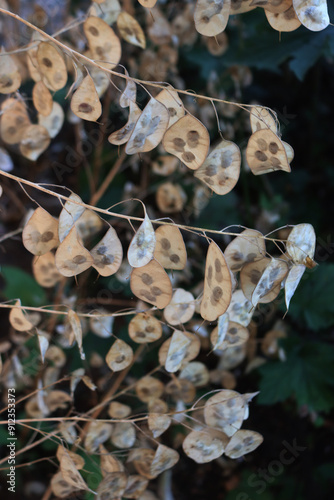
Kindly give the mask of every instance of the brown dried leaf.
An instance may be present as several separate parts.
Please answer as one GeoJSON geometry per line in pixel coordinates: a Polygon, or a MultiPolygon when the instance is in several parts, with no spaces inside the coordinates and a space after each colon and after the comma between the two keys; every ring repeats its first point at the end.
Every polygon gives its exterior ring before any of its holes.
{"type": "Polygon", "coordinates": [[[55,91],[62,89],[67,84],[67,72],[66,63],[63,56],[55,45],[48,42],[40,42],[38,46],[37,55],[38,68],[42,76],[42,80],[49,89],[55,91]]]}
{"type": "Polygon", "coordinates": [[[131,274],[130,283],[130,287],[134,295],[135,295],[140,299],[155,305],[158,309],[162,309],[167,306],[171,299],[172,295],[172,284],[167,274],[157,261],[151,260],[146,266],[139,268],[134,268],[131,274]]]}
{"type": "Polygon", "coordinates": [[[123,251],[121,243],[114,228],[110,227],[105,235],[99,243],[93,247],[90,253],[94,261],[92,265],[98,271],[101,276],[110,276],[116,273],[121,265],[123,256],[123,251]]]}
{"type": "Polygon", "coordinates": [[[185,268],[187,260],[187,254],[186,249],[182,235],[178,227],[170,225],[160,225],[155,232],[156,242],[153,258],[163,267],[167,269],[181,270],[185,268]]]}
{"type": "Polygon", "coordinates": [[[89,121],[96,122],[102,113],[102,108],[100,100],[95,87],[95,84],[91,76],[88,74],[83,80],[80,84],[78,88],[74,93],[71,100],[71,109],[74,114],[80,118],[89,121]]]}
{"type": "Polygon", "coordinates": [[[212,0],[198,0],[195,9],[194,18],[196,30],[201,34],[207,36],[215,36],[222,32],[226,27],[229,17],[231,5],[231,0],[215,0],[213,3],[212,0]]]}
{"type": "Polygon", "coordinates": [[[232,283],[230,271],[227,265],[223,254],[217,244],[212,241],[209,246],[206,259],[205,275],[203,296],[201,304],[201,314],[202,318],[208,321],[214,321],[221,315],[225,313],[231,301],[232,293],[232,283]]]}
{"type": "Polygon", "coordinates": [[[246,150],[246,156],[247,162],[251,170],[254,175],[260,175],[278,170],[282,170],[287,172],[291,171],[284,146],[281,141],[275,133],[268,129],[261,129],[251,135],[246,150]]]}
{"type": "Polygon", "coordinates": [[[162,334],[162,326],[160,322],[153,316],[149,314],[144,312],[145,313],[139,313],[133,317],[129,324],[128,331],[130,338],[135,342],[140,344],[145,343],[149,343],[154,342],[160,338],[162,334]]]}
{"type": "Polygon", "coordinates": [[[224,195],[230,192],[236,184],[240,176],[241,154],[237,145],[230,141],[223,140],[209,155],[201,166],[196,170],[194,175],[207,185],[211,189],[216,193],[220,195],[224,195]]]}
{"type": "Polygon", "coordinates": [[[93,263],[93,259],[88,250],[87,251],[78,240],[76,229],[77,228],[73,227],[58,248],[55,255],[55,261],[57,269],[63,276],[70,277],[81,273],[88,269],[93,263]]]}
{"type": "Polygon", "coordinates": [[[205,126],[197,119],[190,115],[186,115],[180,119],[168,129],[163,138],[163,145],[167,152],[176,156],[190,169],[195,170],[199,168],[203,163],[209,150],[210,140],[209,134],[205,126]]]}
{"type": "Polygon", "coordinates": [[[141,27],[135,18],[123,10],[119,15],[117,19],[117,27],[120,33],[121,37],[129,43],[133,45],[138,46],[144,49],[146,48],[146,42],[145,35],[141,27]]]}
{"type": "Polygon", "coordinates": [[[58,235],[58,220],[51,216],[47,211],[40,207],[38,207],[34,212],[24,227],[22,235],[23,244],[28,251],[37,256],[45,254],[54,248],[58,246],[59,242],[58,235]]]}

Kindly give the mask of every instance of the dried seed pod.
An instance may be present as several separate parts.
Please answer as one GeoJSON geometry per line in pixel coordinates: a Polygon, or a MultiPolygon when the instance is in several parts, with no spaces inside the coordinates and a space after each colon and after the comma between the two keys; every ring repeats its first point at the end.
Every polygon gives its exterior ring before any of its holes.
{"type": "Polygon", "coordinates": [[[241,154],[237,145],[230,141],[223,140],[209,155],[201,166],[196,170],[194,175],[207,185],[211,189],[216,193],[220,195],[224,195],[230,192],[236,184],[240,176],[241,154]]]}
{"type": "Polygon", "coordinates": [[[278,122],[275,116],[271,112],[271,110],[265,107],[259,106],[253,106],[250,110],[250,121],[252,133],[254,133],[260,130],[271,130],[276,135],[278,131],[278,122]]]}
{"type": "Polygon", "coordinates": [[[114,68],[119,63],[121,56],[121,46],[119,38],[116,35],[111,27],[99,17],[91,16],[86,19],[83,25],[84,32],[87,38],[92,58],[98,62],[100,66],[110,69],[114,68]]]}
{"type": "Polygon", "coordinates": [[[108,473],[115,472],[124,472],[125,470],[123,463],[112,455],[101,443],[99,446],[100,458],[100,462],[101,472],[104,478],[108,473]]]}
{"type": "Polygon", "coordinates": [[[173,371],[176,371],[197,357],[200,351],[201,344],[200,340],[196,334],[190,333],[185,331],[175,330],[172,336],[162,344],[159,350],[159,361],[161,365],[165,365],[166,369],[171,372],[172,367],[179,366],[173,371]]]}
{"type": "Polygon", "coordinates": [[[246,229],[239,234],[226,248],[224,252],[225,259],[232,272],[240,271],[244,264],[261,259],[266,256],[266,251],[265,240],[261,232],[250,229],[246,229]]]}
{"type": "Polygon", "coordinates": [[[71,109],[74,114],[80,118],[85,120],[90,121],[96,122],[102,113],[102,108],[100,100],[96,90],[94,81],[90,75],[87,75],[80,84],[78,88],[74,93],[71,100],[71,109]]]}
{"type": "Polygon", "coordinates": [[[184,367],[180,373],[179,378],[181,379],[185,379],[189,381],[196,387],[201,387],[206,386],[209,382],[210,377],[209,372],[207,368],[203,363],[196,361],[192,361],[184,367]]]}
{"type": "Polygon", "coordinates": [[[53,345],[51,345],[48,349],[45,355],[45,358],[52,362],[53,365],[57,368],[62,368],[64,365],[66,361],[66,357],[63,350],[57,346],[53,345]]]}
{"type": "Polygon", "coordinates": [[[266,17],[271,27],[276,30],[280,32],[290,32],[294,31],[300,27],[301,23],[297,16],[292,4],[286,11],[279,13],[275,13],[265,10],[266,17]]]}
{"type": "Polygon", "coordinates": [[[169,182],[159,185],[156,194],[156,200],[159,210],[165,213],[173,213],[178,212],[182,210],[186,202],[187,198],[185,193],[182,188],[178,185],[174,185],[169,182]]]}
{"type": "Polygon", "coordinates": [[[294,151],[291,145],[287,143],[284,141],[282,141],[282,143],[284,147],[288,160],[289,163],[291,163],[294,158],[294,151]]]}
{"type": "Polygon", "coordinates": [[[229,317],[228,313],[226,313],[218,317],[218,323],[217,325],[211,333],[210,336],[210,340],[213,347],[213,350],[217,349],[221,349],[227,333],[229,322],[229,317]]]}
{"type": "Polygon", "coordinates": [[[58,102],[53,102],[51,113],[47,116],[39,115],[38,118],[39,125],[43,126],[47,130],[50,137],[53,138],[57,136],[63,125],[65,116],[62,106],[58,102]]]}
{"type": "Polygon", "coordinates": [[[128,458],[128,462],[132,462],[137,472],[142,476],[149,479],[154,479],[150,472],[150,467],[153,460],[155,454],[154,450],[146,448],[137,448],[129,452],[128,458]]]}
{"type": "Polygon", "coordinates": [[[251,4],[253,4],[253,0],[231,0],[231,8],[230,15],[232,15],[244,13],[255,9],[256,7],[251,4]]]}
{"type": "Polygon", "coordinates": [[[129,43],[133,45],[138,46],[145,50],[146,46],[146,42],[145,35],[141,27],[135,18],[123,10],[119,15],[117,19],[117,27],[120,33],[121,37],[129,43]]]}
{"type": "Polygon", "coordinates": [[[152,162],[152,169],[155,174],[163,176],[168,176],[175,172],[176,169],[179,163],[179,162],[178,158],[170,156],[171,155],[162,155],[157,158],[157,160],[152,162]]]}
{"type": "Polygon", "coordinates": [[[156,147],[161,141],[167,128],[169,120],[169,114],[167,108],[157,100],[152,97],[145,107],[137,121],[128,142],[125,150],[128,155],[150,151],[156,147]]]}
{"type": "Polygon", "coordinates": [[[131,241],[129,246],[127,255],[129,264],[133,267],[138,268],[142,267],[146,265],[152,260],[155,247],[156,241],[154,230],[151,222],[146,212],[145,211],[145,216],[143,221],[131,241]]]}
{"type": "Polygon", "coordinates": [[[190,404],[195,399],[196,395],[196,389],[193,383],[186,379],[176,379],[170,381],[166,386],[166,394],[170,395],[173,399],[178,402],[180,401],[186,404],[190,404]]]}
{"type": "Polygon", "coordinates": [[[283,12],[289,8],[291,4],[291,0],[253,0],[252,3],[256,8],[258,6],[263,8],[267,11],[277,13],[283,12]]]}
{"type": "Polygon", "coordinates": [[[236,322],[244,326],[248,326],[251,320],[253,313],[253,308],[252,304],[244,295],[243,290],[239,289],[233,292],[231,302],[227,310],[228,316],[230,321],[236,322]]]}
{"type": "Polygon", "coordinates": [[[30,125],[26,127],[22,135],[20,143],[20,151],[23,156],[28,159],[32,161],[36,161],[39,157],[48,147],[50,143],[50,137],[48,132],[44,126],[38,125],[30,125]]]}
{"type": "Polygon", "coordinates": [[[327,1],[325,0],[318,0],[315,2],[312,0],[293,0],[293,6],[297,16],[301,23],[307,28],[312,31],[319,31],[325,29],[330,23],[328,12],[327,1]]]}
{"type": "Polygon", "coordinates": [[[111,144],[117,145],[121,145],[126,143],[129,139],[142,112],[135,102],[129,101],[129,113],[128,122],[120,129],[116,131],[109,135],[108,140],[111,144]]]}
{"type": "Polygon", "coordinates": [[[23,229],[22,238],[23,244],[28,251],[35,255],[39,256],[45,254],[59,245],[58,233],[58,221],[50,215],[47,211],[40,207],[38,207],[28,221],[23,229]]]}
{"type": "Polygon", "coordinates": [[[155,452],[150,468],[150,473],[152,477],[156,477],[166,470],[170,469],[177,463],[179,459],[179,455],[177,451],[161,444],[160,443],[155,452]]]}
{"type": "Polygon", "coordinates": [[[63,477],[66,482],[71,485],[75,487],[76,490],[83,490],[90,491],[87,485],[78,471],[78,467],[76,467],[76,463],[74,459],[75,454],[71,454],[65,448],[61,447],[62,451],[59,457],[60,465],[60,469],[63,477]]]}
{"type": "Polygon", "coordinates": [[[225,455],[233,459],[235,459],[240,457],[255,450],[263,441],[262,435],[254,431],[244,430],[238,430],[232,437],[225,449],[225,455]]]}
{"type": "Polygon", "coordinates": [[[175,124],[177,121],[185,115],[185,110],[182,102],[177,92],[172,88],[168,88],[163,90],[156,96],[156,100],[163,104],[168,110],[169,116],[168,128],[175,124]]]}
{"type": "Polygon", "coordinates": [[[84,207],[78,203],[83,203],[82,199],[73,192],[65,204],[60,214],[59,219],[59,225],[58,227],[59,239],[61,243],[69,233],[73,227],[75,223],[81,216],[85,212],[85,207],[84,207]]]}
{"type": "Polygon", "coordinates": [[[68,455],[72,460],[74,465],[77,470],[81,470],[84,466],[85,465],[85,461],[83,457],[69,450],[60,444],[57,449],[56,455],[60,463],[63,457],[68,455]]]}
{"type": "Polygon", "coordinates": [[[145,376],[140,379],[137,383],[135,389],[138,398],[143,402],[148,402],[152,400],[160,398],[164,391],[164,384],[159,380],[153,377],[149,376],[145,376]]]}
{"type": "Polygon", "coordinates": [[[115,372],[120,371],[128,367],[132,363],[133,359],[133,352],[132,348],[121,339],[116,339],[116,340],[108,352],[106,356],[106,362],[108,366],[111,370],[115,372]]]}
{"type": "Polygon", "coordinates": [[[242,344],[242,345],[230,347],[224,350],[220,356],[219,365],[219,369],[224,370],[230,370],[241,364],[240,363],[245,359],[247,353],[246,344],[242,344]]]}
{"type": "Polygon", "coordinates": [[[55,257],[52,252],[48,252],[40,256],[35,256],[32,263],[32,268],[34,277],[38,284],[45,288],[49,288],[54,286],[64,278],[58,271],[55,264],[55,257]]]}
{"type": "Polygon", "coordinates": [[[71,422],[62,421],[64,422],[60,422],[59,426],[58,427],[62,436],[68,444],[74,444],[77,438],[77,432],[75,428],[75,424],[71,422]]]}
{"type": "Polygon", "coordinates": [[[280,290],[282,282],[288,272],[288,267],[287,263],[281,260],[265,258],[260,260],[246,264],[242,269],[240,275],[241,288],[246,298],[252,302],[253,308],[259,303],[266,303],[270,302],[276,298],[280,290]]]}
{"type": "Polygon", "coordinates": [[[94,85],[98,96],[100,99],[104,94],[108,88],[110,84],[110,81],[108,75],[104,71],[99,69],[95,67],[93,67],[90,71],[90,75],[94,81],[94,85]]]}
{"type": "Polygon", "coordinates": [[[66,63],[63,56],[55,45],[48,42],[40,42],[38,46],[37,55],[38,68],[42,76],[42,80],[49,89],[55,91],[62,89],[67,84],[67,72],[66,63]]]}
{"type": "Polygon", "coordinates": [[[112,332],[113,328],[114,318],[111,314],[104,310],[100,309],[92,313],[97,317],[90,317],[90,327],[93,332],[100,337],[104,338],[108,338],[112,336],[112,332]]]}
{"type": "Polygon", "coordinates": [[[114,228],[110,227],[105,235],[102,239],[98,244],[94,246],[90,253],[94,261],[92,265],[98,271],[101,276],[109,276],[117,272],[122,263],[123,253],[122,245],[120,241],[114,228]]]}
{"type": "Polygon", "coordinates": [[[247,162],[251,170],[254,175],[260,175],[278,170],[282,170],[287,172],[291,171],[284,146],[279,138],[270,130],[266,129],[267,130],[260,130],[256,132],[250,137],[246,150],[246,156],[247,162]]]}
{"type": "Polygon", "coordinates": [[[214,37],[209,37],[204,40],[206,44],[208,50],[211,55],[218,57],[224,54],[227,50],[229,46],[229,41],[227,36],[225,32],[221,32],[221,33],[214,37]]]}
{"type": "MultiPolygon", "coordinates": [[[[13,307],[10,312],[9,315],[9,321],[12,327],[16,329],[18,331],[22,331],[22,332],[31,330],[33,328],[33,324],[29,321],[25,315],[23,310],[19,307],[13,307]]],[[[15,306],[21,306],[21,302],[22,301],[18,300],[15,302],[15,306]]]]}
{"type": "Polygon", "coordinates": [[[59,471],[52,477],[51,482],[51,490],[53,494],[57,497],[61,498],[65,498],[74,494],[78,491],[76,487],[72,484],[67,483],[64,478],[61,472],[62,471],[59,471]]]}
{"type": "Polygon", "coordinates": [[[135,295],[140,299],[155,305],[158,309],[162,309],[167,306],[171,299],[172,295],[172,284],[167,274],[157,261],[152,260],[150,263],[143,267],[133,269],[130,280],[130,286],[133,293],[135,295]]]}
{"type": "Polygon", "coordinates": [[[279,348],[278,341],[279,339],[286,338],[286,332],[282,330],[274,329],[269,331],[265,334],[265,335],[262,340],[261,346],[261,350],[266,356],[270,357],[277,356],[279,348]]]}
{"type": "Polygon", "coordinates": [[[74,337],[77,343],[80,352],[80,356],[82,360],[85,360],[85,356],[82,345],[82,328],[80,320],[78,315],[73,310],[69,310],[68,313],[67,319],[71,328],[72,332],[74,333],[74,337]]]}
{"type": "Polygon", "coordinates": [[[79,237],[84,241],[90,240],[94,236],[102,230],[104,226],[104,222],[98,214],[92,210],[86,208],[83,213],[76,222],[75,224],[79,237]]]}
{"type": "Polygon", "coordinates": [[[13,98],[9,98],[1,104],[0,129],[0,135],[4,142],[8,144],[16,144],[20,142],[25,131],[31,124],[24,103],[13,98]]]}
{"type": "Polygon", "coordinates": [[[226,27],[229,17],[231,5],[231,0],[217,0],[213,2],[210,0],[198,0],[196,6],[194,14],[194,18],[196,30],[201,34],[207,36],[215,36],[222,32],[226,27]]]}
{"type": "Polygon", "coordinates": [[[143,6],[147,8],[153,8],[157,2],[157,0],[138,0],[139,3],[143,6]]]}
{"type": "Polygon", "coordinates": [[[246,327],[234,322],[230,321],[228,325],[228,329],[224,340],[218,348],[223,350],[232,346],[235,347],[243,344],[247,342],[249,338],[249,332],[246,327]]]}
{"type": "Polygon", "coordinates": [[[171,417],[168,415],[163,414],[153,413],[150,412],[148,416],[148,426],[154,438],[156,438],[163,434],[170,426],[172,421],[171,417]]]}
{"type": "Polygon", "coordinates": [[[170,127],[165,134],[163,140],[163,145],[167,152],[176,156],[190,169],[195,170],[199,168],[203,163],[207,155],[210,143],[210,139],[209,134],[205,126],[197,119],[190,115],[186,115],[178,120],[175,124],[170,127]]]}
{"type": "Polygon", "coordinates": [[[130,78],[128,73],[126,69],[124,69],[125,73],[125,74],[128,78],[126,80],[126,85],[119,99],[119,103],[122,108],[124,108],[129,107],[131,102],[134,103],[136,102],[137,88],[136,83],[130,78]]]}
{"type": "Polygon", "coordinates": [[[53,99],[50,91],[42,81],[40,81],[35,83],[32,92],[33,103],[38,113],[39,113],[43,116],[47,116],[51,113],[53,105],[53,99]]]}
{"type": "Polygon", "coordinates": [[[97,16],[102,18],[107,24],[111,25],[117,21],[118,16],[121,11],[121,7],[119,1],[120,0],[97,0],[92,3],[92,7],[89,9],[89,14],[93,16],[97,16]]]}
{"type": "Polygon", "coordinates": [[[179,229],[175,226],[160,225],[155,232],[156,242],[153,258],[163,267],[167,269],[181,270],[185,268],[187,260],[187,254],[186,249],[182,235],[179,229]]]}
{"type": "Polygon", "coordinates": [[[217,244],[212,241],[209,246],[206,259],[204,289],[200,312],[203,319],[209,321],[213,321],[226,312],[231,300],[232,292],[232,283],[230,271],[227,265],[223,254],[217,244]]]}
{"type": "Polygon", "coordinates": [[[81,273],[88,269],[93,263],[93,259],[88,250],[83,247],[83,245],[79,242],[75,226],[73,227],[57,249],[55,256],[55,261],[58,271],[64,276],[70,277],[81,273]]]}
{"type": "Polygon", "coordinates": [[[109,406],[108,409],[108,414],[111,418],[118,419],[123,419],[127,417],[131,414],[131,407],[127,405],[120,403],[116,401],[112,401],[109,406]]]}
{"type": "Polygon", "coordinates": [[[195,300],[192,294],[183,289],[179,288],[175,290],[175,291],[170,302],[164,310],[164,316],[167,322],[172,325],[177,325],[185,323],[189,321],[193,317],[195,310],[195,300]]]}
{"type": "Polygon", "coordinates": [[[187,456],[199,464],[207,463],[219,457],[223,454],[225,447],[226,436],[222,433],[217,432],[212,429],[207,429],[202,431],[192,431],[187,435],[182,444],[183,449],[187,456]]]}
{"type": "Polygon", "coordinates": [[[135,428],[131,422],[120,422],[115,424],[112,433],[111,438],[112,444],[116,447],[120,449],[126,449],[130,448],[135,444],[136,438],[136,432],[135,428]]]}
{"type": "Polygon", "coordinates": [[[284,284],[285,292],[285,301],[287,310],[289,309],[289,305],[292,297],[293,297],[295,291],[298,286],[301,279],[307,267],[303,265],[293,265],[289,271],[284,284]]]}
{"type": "Polygon", "coordinates": [[[96,500],[104,500],[108,498],[116,500],[123,497],[127,482],[127,476],[125,472],[113,472],[105,475],[105,476],[100,483],[97,490],[96,500]]]}
{"type": "Polygon", "coordinates": [[[223,431],[226,435],[230,437],[240,428],[245,417],[245,413],[248,399],[242,395],[235,391],[224,389],[212,396],[206,401],[204,411],[204,418],[207,425],[223,431]]]}
{"type": "Polygon", "coordinates": [[[12,93],[18,90],[21,84],[21,76],[17,66],[14,60],[11,56],[4,54],[4,49],[0,53],[0,94],[7,94],[12,93]]]}
{"type": "Polygon", "coordinates": [[[154,342],[160,338],[162,334],[162,326],[160,322],[153,316],[147,313],[139,313],[133,317],[129,324],[128,331],[130,338],[135,342],[140,344],[145,343],[149,343],[154,342]]]}
{"type": "Polygon", "coordinates": [[[110,438],[112,431],[114,425],[94,420],[89,425],[88,431],[85,438],[84,445],[85,449],[90,453],[94,453],[98,450],[100,445],[105,442],[110,438]]]}
{"type": "Polygon", "coordinates": [[[133,474],[129,476],[128,475],[126,487],[123,496],[128,499],[133,499],[142,498],[142,495],[145,491],[149,483],[148,479],[145,478],[139,475],[135,475],[133,474]]]}
{"type": "Polygon", "coordinates": [[[313,226],[311,224],[303,223],[295,226],[290,233],[287,240],[286,244],[286,248],[289,255],[292,259],[295,264],[300,264],[305,265],[308,267],[313,267],[309,261],[313,262],[313,259],[315,250],[316,238],[313,226]]]}
{"type": "Polygon", "coordinates": [[[69,403],[72,403],[72,396],[66,392],[64,391],[58,390],[54,390],[50,392],[49,392],[46,397],[46,404],[50,413],[51,413],[59,409],[67,410],[68,408],[69,403]]]}

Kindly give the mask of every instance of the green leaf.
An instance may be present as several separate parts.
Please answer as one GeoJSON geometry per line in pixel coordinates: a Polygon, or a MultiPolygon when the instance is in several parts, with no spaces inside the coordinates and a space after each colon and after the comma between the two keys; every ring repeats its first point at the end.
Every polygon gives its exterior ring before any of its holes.
{"type": "Polygon", "coordinates": [[[320,266],[305,274],[291,302],[289,314],[293,319],[315,331],[329,327],[334,325],[334,264],[321,264],[320,266]]]}
{"type": "Polygon", "coordinates": [[[46,295],[44,289],[40,287],[31,275],[16,267],[10,266],[1,266],[1,273],[6,282],[3,292],[7,300],[20,298],[22,305],[31,306],[40,306],[46,304],[46,295]]]}
{"type": "Polygon", "coordinates": [[[286,353],[286,361],[271,361],[259,368],[259,372],[262,376],[259,387],[260,393],[257,399],[258,404],[269,405],[284,401],[290,397],[295,397],[298,406],[307,405],[311,411],[328,411],[334,407],[334,348],[328,344],[312,341],[305,341],[294,338],[290,338],[279,341],[286,353]]]}

